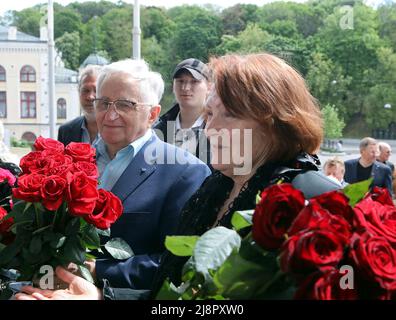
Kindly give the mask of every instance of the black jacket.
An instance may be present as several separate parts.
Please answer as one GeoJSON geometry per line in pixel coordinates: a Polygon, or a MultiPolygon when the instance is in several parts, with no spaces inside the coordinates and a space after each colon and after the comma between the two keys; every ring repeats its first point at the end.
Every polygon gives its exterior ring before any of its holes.
{"type": "Polygon", "coordinates": [[[61,142],[66,146],[67,145],[71,142],[82,142],[82,125],[84,120],[85,120],[84,116],[80,116],[60,126],[58,132],[58,138],[57,140],[61,142]]]}
{"type": "MultiPolygon", "coordinates": [[[[168,121],[176,121],[177,116],[180,110],[179,104],[175,104],[170,110],[160,117],[153,127],[154,130],[159,130],[162,134],[157,133],[157,135],[167,143],[174,144],[175,130],[174,126],[169,126],[169,131],[170,135],[168,137],[168,130],[167,125],[168,121]]],[[[198,142],[196,149],[195,156],[208,165],[210,164],[210,145],[208,140],[203,132],[206,122],[204,122],[201,127],[197,130],[194,129],[198,142]]]]}

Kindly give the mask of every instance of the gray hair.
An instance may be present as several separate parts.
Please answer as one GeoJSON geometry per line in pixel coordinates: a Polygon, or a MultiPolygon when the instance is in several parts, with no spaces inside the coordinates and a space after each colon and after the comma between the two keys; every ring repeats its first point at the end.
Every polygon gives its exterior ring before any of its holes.
{"type": "Polygon", "coordinates": [[[164,82],[161,75],[159,73],[150,71],[148,64],[143,60],[135,60],[127,59],[121,61],[115,62],[105,66],[97,79],[97,91],[99,91],[104,81],[113,74],[125,74],[137,80],[138,80],[140,97],[143,103],[147,103],[151,105],[158,105],[162,97],[164,90],[164,82]]]}
{"type": "Polygon", "coordinates": [[[96,65],[88,65],[80,71],[78,85],[79,90],[83,81],[86,77],[97,77],[100,73],[102,69],[102,66],[96,65]]]}
{"type": "Polygon", "coordinates": [[[384,142],[380,142],[378,143],[379,149],[381,152],[383,148],[391,150],[391,147],[388,143],[384,142]]]}
{"type": "Polygon", "coordinates": [[[370,145],[378,145],[377,140],[373,139],[375,138],[368,137],[364,137],[360,142],[359,147],[360,151],[364,150],[365,149],[370,145]]]}

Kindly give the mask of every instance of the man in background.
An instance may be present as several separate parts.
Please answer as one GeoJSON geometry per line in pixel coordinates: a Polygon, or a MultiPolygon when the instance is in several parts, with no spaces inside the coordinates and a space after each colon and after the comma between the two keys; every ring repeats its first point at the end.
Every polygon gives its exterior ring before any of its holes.
{"type": "Polygon", "coordinates": [[[197,59],[191,58],[178,63],[173,73],[173,92],[176,99],[176,103],[169,111],[162,115],[153,128],[161,131],[164,141],[182,148],[188,151],[197,157],[202,161],[208,164],[210,159],[210,150],[208,141],[203,133],[206,124],[203,115],[203,109],[206,98],[209,91],[209,69],[203,62],[197,59]]]}
{"type": "Polygon", "coordinates": [[[80,104],[82,109],[83,115],[76,118],[60,126],[58,133],[58,141],[62,142],[65,146],[71,142],[84,142],[92,145],[96,142],[98,133],[93,102],[96,96],[96,80],[101,70],[100,66],[89,65],[81,71],[78,90],[79,90],[79,96],[80,104]]]}
{"type": "Polygon", "coordinates": [[[391,169],[392,177],[392,182],[394,194],[396,194],[396,183],[394,175],[395,173],[394,169],[394,165],[393,163],[389,161],[390,156],[392,152],[391,147],[388,143],[384,142],[379,142],[378,147],[379,145],[379,152],[380,152],[378,157],[377,160],[378,161],[386,165],[391,169]]]}
{"type": "Polygon", "coordinates": [[[379,154],[378,142],[375,139],[368,137],[361,139],[360,146],[360,151],[361,157],[357,159],[353,159],[345,161],[345,176],[344,178],[347,183],[354,183],[366,180],[372,177],[373,179],[371,186],[376,186],[388,189],[389,193],[393,195],[391,170],[389,167],[378,161],[375,160],[379,154]]]}

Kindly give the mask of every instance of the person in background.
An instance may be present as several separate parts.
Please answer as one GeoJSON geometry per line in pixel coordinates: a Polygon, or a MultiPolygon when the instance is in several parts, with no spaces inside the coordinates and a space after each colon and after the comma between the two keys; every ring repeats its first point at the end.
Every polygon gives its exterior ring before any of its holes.
{"type": "Polygon", "coordinates": [[[71,142],[85,142],[94,145],[97,140],[98,132],[95,116],[95,112],[93,102],[96,96],[96,84],[97,78],[101,70],[101,66],[89,65],[83,69],[80,74],[78,87],[80,104],[82,109],[83,115],[76,118],[64,124],[59,127],[57,140],[63,143],[65,146],[71,142]]]}
{"type": "Polygon", "coordinates": [[[340,159],[336,157],[337,158],[330,159],[326,161],[323,167],[323,171],[326,176],[332,179],[338,183],[340,183],[343,188],[347,185],[349,185],[344,181],[345,167],[344,162],[340,159]]]}
{"type": "Polygon", "coordinates": [[[393,194],[391,169],[387,165],[375,160],[379,154],[378,142],[374,139],[370,137],[366,137],[361,140],[359,147],[361,156],[360,158],[345,161],[345,174],[344,178],[346,182],[350,184],[366,180],[372,177],[373,181],[371,187],[376,186],[388,189],[389,193],[393,194]]]}
{"type": "Polygon", "coordinates": [[[395,196],[396,194],[396,188],[395,173],[395,169],[394,165],[389,159],[392,152],[391,146],[388,143],[384,142],[380,142],[378,143],[379,149],[379,155],[376,160],[386,165],[391,169],[392,176],[392,180],[393,192],[395,196]]]}
{"type": "Polygon", "coordinates": [[[197,157],[202,161],[209,164],[210,158],[210,149],[209,144],[203,132],[206,123],[203,114],[204,103],[209,91],[209,68],[201,61],[194,58],[189,58],[179,63],[176,67],[173,73],[173,90],[176,100],[176,104],[167,112],[159,118],[158,122],[154,125],[154,129],[160,130],[165,141],[175,145],[188,151],[197,157]]]}

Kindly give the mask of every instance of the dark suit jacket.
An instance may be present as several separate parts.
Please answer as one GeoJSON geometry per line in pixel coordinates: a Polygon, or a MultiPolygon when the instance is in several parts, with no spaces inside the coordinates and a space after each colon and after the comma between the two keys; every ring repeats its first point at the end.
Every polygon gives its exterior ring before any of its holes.
{"type": "MultiPolygon", "coordinates": [[[[391,195],[393,194],[392,183],[392,176],[390,168],[382,163],[375,161],[372,170],[371,175],[374,179],[372,185],[372,186],[376,186],[380,187],[387,188],[391,195]]],[[[344,180],[350,184],[354,183],[359,182],[357,175],[357,167],[359,159],[353,159],[345,161],[345,173],[344,180]]]]}
{"type": "Polygon", "coordinates": [[[152,279],[159,264],[160,254],[165,251],[164,242],[166,236],[175,232],[181,211],[185,203],[196,191],[211,172],[205,164],[189,153],[172,145],[163,142],[154,134],[134,158],[116,183],[111,191],[121,199],[124,207],[124,213],[120,218],[111,228],[111,238],[119,237],[125,240],[131,247],[134,252],[135,256],[125,261],[116,261],[112,259],[102,260],[96,260],[96,275],[98,279],[107,279],[112,286],[125,287],[140,289],[150,288],[152,279]],[[173,159],[181,159],[186,163],[174,163],[173,159]]]}
{"type": "Polygon", "coordinates": [[[67,145],[71,142],[81,142],[82,140],[82,125],[84,120],[84,116],[80,116],[60,126],[58,132],[58,138],[57,140],[61,142],[66,146],[67,145]]]}

